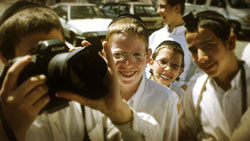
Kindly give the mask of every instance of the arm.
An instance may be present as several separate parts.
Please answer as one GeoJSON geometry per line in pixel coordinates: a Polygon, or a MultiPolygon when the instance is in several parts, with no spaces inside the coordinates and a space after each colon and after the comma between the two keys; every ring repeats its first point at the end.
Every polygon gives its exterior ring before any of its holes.
{"type": "Polygon", "coordinates": [[[8,139],[3,128],[1,122],[0,125],[0,139],[4,141],[8,141],[8,139]]]}
{"type": "MultiPolygon", "coordinates": [[[[45,83],[47,78],[43,75],[34,76],[25,81],[19,86],[16,85],[17,80],[20,73],[24,68],[30,62],[31,58],[29,55],[20,59],[16,62],[9,68],[4,80],[2,86],[0,93],[3,117],[1,118],[5,118],[9,127],[13,132],[18,140],[22,141],[25,137],[26,132],[33,121],[37,116],[39,112],[49,101],[49,97],[45,95],[48,89],[45,83]]],[[[1,137],[5,135],[2,131],[1,137]]]]}
{"type": "Polygon", "coordinates": [[[152,116],[145,113],[137,112],[134,109],[133,111],[133,118],[129,123],[123,124],[114,124],[119,130],[121,132],[123,140],[144,140],[148,141],[155,140],[163,140],[162,135],[162,131],[159,124],[158,123],[152,116]]]}
{"type": "MultiPolygon", "coordinates": [[[[56,95],[62,97],[63,97],[68,99],[77,101],[82,104],[96,110],[100,111],[104,114],[109,117],[109,118],[115,126],[117,126],[121,133],[123,138],[132,137],[137,139],[143,137],[141,136],[146,134],[144,133],[148,133],[151,131],[155,131],[156,133],[160,133],[160,128],[158,124],[151,116],[147,115],[147,116],[139,114],[134,111],[130,107],[127,103],[127,102],[122,99],[120,95],[119,85],[114,63],[111,51],[108,45],[104,43],[104,46],[103,44],[104,49],[108,66],[108,72],[105,81],[107,84],[109,91],[109,93],[103,98],[97,100],[93,100],[87,99],[77,94],[75,94],[67,92],[61,92],[56,95]],[[136,123],[141,123],[137,125],[144,125],[144,127],[136,126],[135,127],[136,123]]],[[[156,136],[159,134],[154,134],[152,135],[156,136]]],[[[157,136],[160,137],[162,136],[157,136]]]]}
{"type": "Polygon", "coordinates": [[[107,116],[108,116],[113,123],[121,124],[129,122],[132,118],[133,117],[132,110],[126,102],[121,98],[120,93],[119,85],[117,76],[117,72],[115,67],[114,62],[111,51],[106,41],[103,45],[104,51],[106,58],[103,58],[106,60],[108,67],[108,73],[107,73],[104,81],[108,87],[108,89],[109,93],[104,97],[100,99],[94,100],[88,99],[78,94],[76,94],[68,92],[58,92],[57,95],[58,97],[62,97],[70,100],[74,100],[84,105],[96,110],[100,111],[107,116]]]}

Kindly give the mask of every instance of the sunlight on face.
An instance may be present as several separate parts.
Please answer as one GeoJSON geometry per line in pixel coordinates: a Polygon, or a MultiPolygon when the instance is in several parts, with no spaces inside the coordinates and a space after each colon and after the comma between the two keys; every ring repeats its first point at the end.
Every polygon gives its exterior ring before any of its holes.
{"type": "Polygon", "coordinates": [[[227,63],[227,60],[232,57],[229,56],[231,56],[233,51],[227,50],[227,45],[223,43],[223,41],[219,38],[211,31],[209,29],[203,28],[199,28],[199,31],[194,33],[190,33],[186,34],[186,37],[189,49],[192,55],[192,57],[196,65],[202,70],[210,76],[212,77],[216,77],[222,74],[227,70],[224,69],[228,67],[225,66],[231,65],[227,63]]]}
{"type": "MultiPolygon", "coordinates": [[[[143,59],[137,60],[133,59],[130,55],[126,55],[125,59],[122,61],[117,61],[114,57],[116,68],[117,68],[120,84],[124,86],[139,85],[141,79],[148,60],[148,55],[144,55],[143,59]]],[[[111,49],[112,53],[115,54],[115,53],[120,52],[127,54],[147,54],[145,41],[144,41],[142,37],[137,36],[135,33],[131,32],[124,32],[126,33],[115,34],[112,36],[111,49]]]]}
{"type": "Polygon", "coordinates": [[[179,53],[175,52],[171,49],[165,48],[163,48],[159,50],[158,54],[155,59],[156,60],[152,60],[150,64],[150,68],[152,69],[153,73],[152,78],[153,76],[153,80],[160,84],[167,86],[168,86],[183,72],[183,68],[181,67],[182,61],[182,55],[179,53]]]}

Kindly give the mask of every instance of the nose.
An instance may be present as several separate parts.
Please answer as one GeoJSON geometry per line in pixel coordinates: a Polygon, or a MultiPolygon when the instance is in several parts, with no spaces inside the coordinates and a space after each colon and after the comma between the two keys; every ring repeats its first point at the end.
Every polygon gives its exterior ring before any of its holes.
{"type": "Polygon", "coordinates": [[[164,69],[164,71],[168,71],[172,69],[171,68],[168,63],[167,65],[164,69]]]}
{"type": "Polygon", "coordinates": [[[197,55],[198,53],[197,57],[197,61],[200,63],[205,63],[208,59],[208,57],[206,53],[199,49],[198,48],[198,52],[197,55]]]}
{"type": "Polygon", "coordinates": [[[133,56],[127,55],[126,55],[123,62],[128,65],[128,64],[132,64],[134,61],[132,57],[133,56]]]}

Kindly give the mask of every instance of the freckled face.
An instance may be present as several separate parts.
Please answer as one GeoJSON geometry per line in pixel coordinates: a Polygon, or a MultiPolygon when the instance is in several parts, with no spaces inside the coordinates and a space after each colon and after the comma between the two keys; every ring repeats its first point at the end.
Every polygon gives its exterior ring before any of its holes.
{"type": "MultiPolygon", "coordinates": [[[[131,56],[126,56],[126,58],[122,61],[116,61],[115,59],[115,65],[117,69],[118,73],[119,83],[122,85],[127,86],[131,86],[139,85],[141,79],[144,72],[144,70],[149,59],[150,53],[149,55],[145,55],[145,57],[140,61],[136,61],[131,58],[131,56]]],[[[112,36],[112,40],[111,49],[112,53],[117,52],[122,52],[128,54],[138,53],[142,53],[147,54],[145,41],[140,37],[131,32],[127,32],[119,34],[115,34],[112,36]]]]}

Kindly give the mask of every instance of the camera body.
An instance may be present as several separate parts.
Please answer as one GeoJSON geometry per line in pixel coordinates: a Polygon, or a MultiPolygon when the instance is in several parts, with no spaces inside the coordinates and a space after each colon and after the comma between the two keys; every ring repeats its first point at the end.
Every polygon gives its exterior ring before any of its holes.
{"type": "MultiPolygon", "coordinates": [[[[62,90],[66,91],[70,91],[78,94],[90,99],[97,99],[101,98],[105,96],[107,92],[107,88],[104,83],[103,79],[107,71],[107,65],[103,58],[99,56],[97,52],[95,52],[93,46],[89,46],[77,49],[69,53],[69,49],[65,43],[61,41],[57,40],[48,40],[46,41],[42,41],[35,45],[31,51],[32,60],[24,69],[20,74],[17,83],[19,85],[32,76],[40,74],[44,74],[47,78],[46,84],[48,85],[49,89],[48,93],[51,99],[51,100],[43,109],[40,113],[44,111],[53,112],[67,106],[69,101],[65,99],[56,97],[55,93],[62,90]]],[[[7,71],[12,64],[15,63],[18,58],[14,58],[5,68],[3,74],[4,77],[7,71]]]]}

